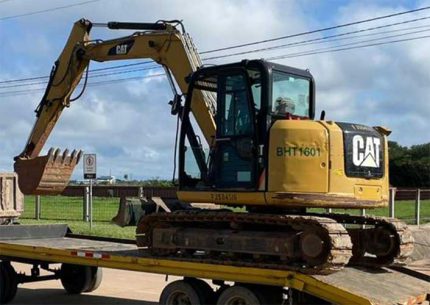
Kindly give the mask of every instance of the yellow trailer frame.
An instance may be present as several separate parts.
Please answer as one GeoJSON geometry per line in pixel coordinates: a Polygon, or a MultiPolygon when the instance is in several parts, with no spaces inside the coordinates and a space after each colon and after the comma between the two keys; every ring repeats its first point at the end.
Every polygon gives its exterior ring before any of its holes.
{"type": "MultiPolygon", "coordinates": [[[[430,295],[430,282],[397,271],[384,268],[378,271],[368,269],[348,267],[343,270],[330,275],[307,275],[296,272],[279,270],[209,264],[168,259],[162,259],[147,257],[136,249],[135,245],[113,241],[109,241],[73,235],[69,232],[60,237],[44,236],[21,238],[13,239],[9,233],[5,237],[0,236],[0,259],[14,261],[30,260],[54,263],[64,263],[161,274],[216,280],[276,286],[289,287],[333,303],[343,305],[366,305],[405,304],[409,305],[423,303],[430,295]],[[392,290],[391,296],[374,294],[375,293],[392,290]]],[[[34,230],[30,227],[27,232],[34,230]]]]}

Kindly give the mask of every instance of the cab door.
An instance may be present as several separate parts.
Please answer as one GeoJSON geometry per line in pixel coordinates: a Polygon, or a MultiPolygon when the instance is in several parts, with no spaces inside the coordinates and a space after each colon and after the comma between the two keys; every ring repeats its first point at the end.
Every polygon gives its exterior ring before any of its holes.
{"type": "Polygon", "coordinates": [[[256,185],[255,181],[256,163],[256,143],[254,104],[253,104],[248,77],[245,71],[239,69],[222,73],[218,77],[217,108],[216,122],[217,128],[215,143],[214,157],[215,187],[218,189],[254,189],[256,185]]]}

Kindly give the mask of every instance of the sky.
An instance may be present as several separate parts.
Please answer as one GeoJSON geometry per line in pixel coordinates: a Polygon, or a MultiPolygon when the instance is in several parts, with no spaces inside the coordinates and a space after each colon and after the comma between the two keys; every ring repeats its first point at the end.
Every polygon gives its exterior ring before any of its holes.
{"type": "MultiPolygon", "coordinates": [[[[243,0],[232,1],[188,0],[169,1],[161,0],[100,0],[43,13],[13,18],[9,17],[57,7],[79,4],[85,0],[5,0],[0,2],[0,171],[12,171],[13,158],[22,151],[35,120],[34,110],[40,101],[45,85],[39,80],[23,83],[1,83],[9,80],[48,75],[52,65],[62,50],[74,22],[83,17],[94,22],[121,21],[154,22],[160,19],[181,19],[199,51],[203,51],[303,32],[413,9],[430,5],[430,1],[352,0],[348,1],[332,0],[273,1],[243,0]]],[[[324,109],[328,120],[362,123],[372,126],[382,125],[392,130],[389,139],[405,146],[430,142],[430,82],[429,37],[370,47],[296,57],[290,55],[300,52],[350,47],[361,41],[372,43],[429,36],[430,19],[353,34],[344,39],[278,49],[204,61],[204,64],[219,64],[247,59],[276,57],[290,54],[289,58],[277,59],[278,63],[310,70],[316,81],[317,116],[324,109]]],[[[88,153],[96,153],[98,158],[98,175],[113,175],[120,179],[127,174],[130,178],[142,179],[159,178],[168,179],[172,177],[176,120],[170,113],[168,103],[172,95],[167,79],[159,74],[161,69],[153,69],[92,78],[88,83],[129,77],[146,77],[132,80],[89,86],[82,97],[65,110],[44,148],[44,153],[51,147],[81,149],[88,153]]],[[[299,37],[212,54],[217,55],[314,39],[430,16],[430,9],[419,12],[299,37]]],[[[102,28],[95,28],[90,32],[93,39],[105,39],[129,35],[133,31],[113,31],[102,28]]],[[[91,69],[137,62],[91,63],[91,69]]],[[[74,179],[82,179],[82,169],[80,164],[75,170],[74,179]]],[[[129,71],[129,67],[114,71],[129,71]]]]}

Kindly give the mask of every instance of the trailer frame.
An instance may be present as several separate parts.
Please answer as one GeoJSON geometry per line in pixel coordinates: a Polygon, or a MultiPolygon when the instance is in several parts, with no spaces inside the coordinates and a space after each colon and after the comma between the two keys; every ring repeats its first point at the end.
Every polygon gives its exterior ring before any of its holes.
{"type": "MultiPolygon", "coordinates": [[[[237,283],[281,287],[287,287],[297,292],[310,295],[334,304],[362,305],[381,304],[390,304],[376,298],[358,293],[342,284],[342,278],[365,277],[369,271],[348,267],[332,275],[324,276],[312,276],[290,271],[208,264],[177,260],[146,257],[141,254],[134,244],[135,241],[74,235],[66,225],[11,225],[9,226],[0,226],[0,260],[4,262],[19,262],[49,268],[49,264],[68,264],[80,266],[99,267],[180,276],[187,278],[197,278],[211,280],[215,283],[233,282],[237,283]]],[[[406,274],[400,271],[386,269],[387,275],[413,281],[409,287],[423,287],[411,292],[411,296],[405,296],[404,304],[418,304],[428,299],[430,294],[430,282],[406,274]]],[[[37,276],[37,271],[29,277],[26,277],[24,282],[61,278],[60,274],[55,274],[44,279],[37,276]]]]}

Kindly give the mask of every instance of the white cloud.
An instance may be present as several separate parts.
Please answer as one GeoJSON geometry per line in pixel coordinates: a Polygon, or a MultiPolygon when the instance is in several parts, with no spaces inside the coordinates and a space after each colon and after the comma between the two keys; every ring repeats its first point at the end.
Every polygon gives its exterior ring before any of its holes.
{"type": "MultiPolygon", "coordinates": [[[[84,17],[99,23],[112,20],[152,22],[161,19],[182,19],[200,51],[280,36],[326,26],[324,14],[310,14],[308,8],[312,2],[242,0],[238,1],[181,0],[177,1],[102,0],[92,4],[8,21],[0,22],[0,80],[43,75],[47,75],[53,62],[61,51],[74,21],[84,17]]],[[[317,117],[321,109],[327,110],[327,118],[332,120],[358,122],[374,125],[386,125],[394,131],[391,138],[406,146],[430,141],[429,130],[430,105],[427,99],[430,94],[430,62],[426,59],[430,44],[429,39],[377,47],[279,60],[284,64],[310,69],[317,81],[317,117]]],[[[105,86],[89,87],[83,97],[64,112],[46,147],[79,148],[99,154],[100,175],[111,172],[118,177],[130,172],[136,177],[170,177],[173,166],[173,150],[176,122],[167,103],[171,96],[167,80],[162,77],[116,83],[105,86]]],[[[34,119],[33,111],[42,95],[42,91],[13,97],[0,97],[0,170],[10,170],[13,156],[23,148],[34,119]]],[[[330,19],[333,23],[342,23],[400,11],[407,8],[385,2],[380,5],[376,2],[351,1],[345,5],[333,9],[330,19]]],[[[47,0],[34,2],[9,1],[3,4],[2,16],[52,7],[53,3],[47,0]]],[[[326,47],[322,44],[300,48],[279,50],[275,52],[244,55],[250,59],[326,47]]],[[[111,31],[94,27],[92,38],[107,38],[128,35],[131,31],[111,31]]],[[[92,64],[92,68],[106,67],[106,64],[92,64]]],[[[414,17],[406,15],[395,20],[405,20],[414,17]]],[[[56,5],[60,6],[70,2],[58,1],[56,5]]],[[[144,73],[158,74],[160,69],[144,73]]],[[[374,24],[382,24],[389,21],[381,21],[374,24]]],[[[239,60],[239,56],[227,60],[239,60]]]]}

